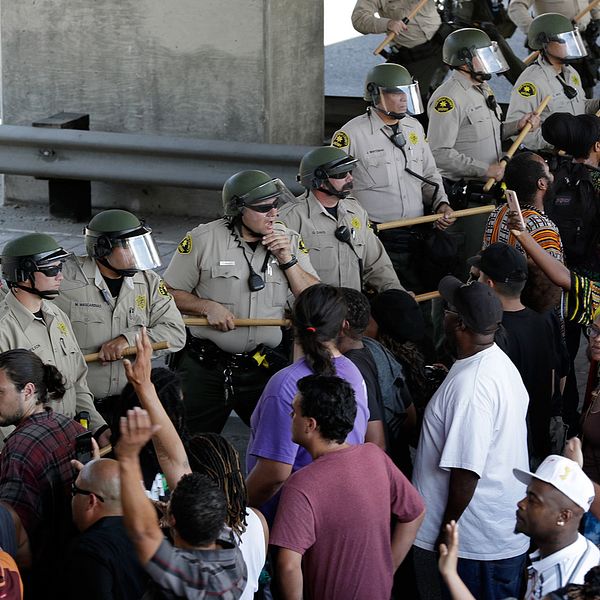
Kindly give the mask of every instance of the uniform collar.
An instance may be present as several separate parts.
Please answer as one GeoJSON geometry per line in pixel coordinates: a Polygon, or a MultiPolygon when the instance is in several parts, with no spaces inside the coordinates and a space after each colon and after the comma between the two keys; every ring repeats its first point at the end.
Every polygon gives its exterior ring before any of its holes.
{"type": "MultiPolygon", "coordinates": [[[[307,200],[308,208],[308,216],[310,219],[312,214],[322,214],[331,219],[335,219],[319,201],[311,191],[308,196],[307,200]]],[[[351,214],[356,214],[348,200],[352,199],[352,195],[348,197],[339,201],[338,206],[338,222],[346,213],[351,214]]]]}
{"type": "Polygon", "coordinates": [[[556,73],[553,66],[547,61],[543,57],[541,52],[534,64],[538,64],[544,71],[548,77],[555,77],[561,74],[568,84],[570,72],[569,69],[569,65],[563,64],[560,72],[556,73]]]}
{"type": "MultiPolygon", "coordinates": [[[[34,314],[25,307],[24,305],[20,303],[13,292],[10,290],[6,297],[6,302],[13,313],[22,331],[25,331],[36,318],[34,314]]],[[[49,312],[49,305],[46,300],[42,300],[41,309],[47,324],[53,319],[54,315],[52,312],[49,312]]]]}
{"type": "MultiPolygon", "coordinates": [[[[81,257],[80,261],[82,269],[88,281],[93,281],[95,286],[101,291],[108,291],[108,288],[103,276],[96,262],[96,260],[90,257],[81,257]]],[[[134,288],[134,282],[139,280],[142,274],[139,272],[132,277],[123,277],[123,283],[127,288],[132,289],[134,288]]]]}

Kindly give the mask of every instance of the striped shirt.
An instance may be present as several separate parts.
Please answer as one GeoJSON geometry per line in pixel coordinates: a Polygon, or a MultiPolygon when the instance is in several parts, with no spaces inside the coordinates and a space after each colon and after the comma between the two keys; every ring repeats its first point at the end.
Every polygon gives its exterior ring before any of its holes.
{"type": "Polygon", "coordinates": [[[570,583],[580,584],[584,583],[584,576],[592,567],[597,566],[600,560],[600,551],[595,545],[580,534],[578,534],[577,541],[546,557],[540,558],[539,549],[530,555],[531,565],[528,569],[528,578],[527,591],[523,600],[539,600],[549,593],[570,583]]]}
{"type": "MultiPolygon", "coordinates": [[[[542,248],[559,261],[564,262],[564,252],[558,228],[541,210],[524,203],[521,208],[527,231],[542,248]]],[[[502,242],[514,247],[522,253],[527,254],[517,239],[511,232],[508,225],[508,204],[502,204],[491,213],[488,219],[484,233],[482,249],[496,242],[502,242]]]]}
{"type": "Polygon", "coordinates": [[[571,287],[566,297],[566,305],[565,318],[583,325],[590,325],[598,315],[598,311],[600,307],[600,282],[595,281],[586,277],[579,275],[575,272],[571,272],[571,287]]]}

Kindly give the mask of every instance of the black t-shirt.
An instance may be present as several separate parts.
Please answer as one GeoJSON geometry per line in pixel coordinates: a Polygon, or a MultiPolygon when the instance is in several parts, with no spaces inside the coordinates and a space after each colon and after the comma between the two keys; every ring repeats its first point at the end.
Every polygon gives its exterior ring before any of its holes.
{"type": "Polygon", "coordinates": [[[505,331],[504,339],[497,337],[496,342],[509,357],[520,373],[530,398],[528,418],[530,453],[537,457],[545,458],[550,452],[549,422],[554,413],[552,391],[552,371],[560,368],[560,358],[557,354],[557,332],[553,331],[547,319],[542,315],[528,308],[512,312],[504,311],[502,323],[505,331]]]}
{"type": "Polygon", "coordinates": [[[344,355],[354,363],[361,373],[366,385],[368,400],[368,405],[370,414],[369,421],[383,420],[383,401],[377,375],[377,368],[372,355],[366,347],[360,349],[354,349],[347,351],[344,355]]]}
{"type": "Polygon", "coordinates": [[[108,277],[104,277],[105,281],[108,288],[113,298],[117,298],[120,292],[123,282],[123,277],[118,278],[114,279],[108,277]]]}

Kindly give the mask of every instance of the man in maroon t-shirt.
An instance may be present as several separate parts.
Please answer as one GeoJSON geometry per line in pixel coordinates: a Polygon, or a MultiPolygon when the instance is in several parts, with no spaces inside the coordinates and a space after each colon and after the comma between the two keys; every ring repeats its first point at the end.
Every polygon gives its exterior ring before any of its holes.
{"type": "Polygon", "coordinates": [[[424,515],[424,503],[419,494],[385,454],[375,444],[349,445],[344,442],[353,425],[356,412],[356,404],[351,386],[341,378],[311,375],[298,381],[298,393],[293,403],[292,438],[310,453],[314,461],[292,475],[284,485],[270,543],[279,547],[277,569],[283,598],[301,598],[304,594],[314,600],[350,600],[355,599],[390,600],[394,573],[410,549],[424,515]],[[394,519],[393,533],[390,537],[392,515],[394,519]]]}

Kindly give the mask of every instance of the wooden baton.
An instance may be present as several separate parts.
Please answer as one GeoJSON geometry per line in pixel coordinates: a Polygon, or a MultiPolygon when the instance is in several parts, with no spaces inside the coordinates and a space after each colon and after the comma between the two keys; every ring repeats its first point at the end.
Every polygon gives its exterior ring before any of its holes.
{"type": "MultiPolygon", "coordinates": [[[[526,136],[530,131],[532,127],[531,123],[527,122],[505,155],[509,160],[513,156],[526,136]]],[[[549,103],[551,96],[547,95],[542,101],[534,113],[539,117],[549,103]]],[[[491,176],[486,183],[483,189],[486,192],[490,190],[494,184],[495,179],[491,176]]],[[[507,164],[507,160],[503,159],[499,163],[505,165],[507,164]]]]}
{"type": "MultiPolygon", "coordinates": [[[[373,52],[374,55],[379,55],[384,48],[393,40],[397,33],[394,32],[389,32],[384,39],[377,47],[373,52]]],[[[409,14],[409,15],[401,20],[406,25],[408,25],[409,21],[413,19],[414,17],[429,0],[421,0],[416,6],[409,14]]]]}
{"type": "MultiPolygon", "coordinates": [[[[439,213],[431,215],[426,215],[421,217],[417,217],[409,219],[399,220],[382,223],[377,225],[377,231],[410,226],[426,223],[435,222],[444,216],[444,214],[439,213]]],[[[452,212],[452,216],[458,218],[474,215],[492,212],[495,208],[495,205],[483,205],[485,206],[476,207],[455,211],[452,212]]]]}
{"type": "MultiPolygon", "coordinates": [[[[152,343],[152,350],[162,350],[167,349],[171,346],[168,341],[161,341],[152,343]]],[[[99,361],[99,352],[84,355],[85,363],[95,362],[99,361]]],[[[136,346],[128,346],[123,350],[122,355],[124,357],[135,355],[137,352],[136,346]]]]}
{"type": "MultiPolygon", "coordinates": [[[[236,327],[267,326],[272,326],[287,327],[291,325],[291,321],[286,319],[261,319],[239,318],[233,320],[236,327]]],[[[209,326],[208,319],[200,317],[190,317],[186,316],[184,319],[184,323],[188,326],[209,326]]]]}
{"type": "MultiPolygon", "coordinates": [[[[574,17],[573,21],[577,22],[582,19],[585,15],[596,7],[600,2],[600,0],[593,0],[590,4],[574,17]]],[[[531,64],[539,55],[541,51],[537,50],[526,57],[523,62],[527,65],[531,64]]]]}

